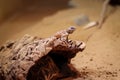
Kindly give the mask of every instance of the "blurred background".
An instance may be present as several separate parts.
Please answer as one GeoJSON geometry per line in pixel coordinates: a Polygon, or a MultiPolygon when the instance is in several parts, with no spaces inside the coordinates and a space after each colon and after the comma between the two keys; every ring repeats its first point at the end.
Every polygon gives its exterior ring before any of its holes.
{"type": "Polygon", "coordinates": [[[86,80],[92,79],[93,80],[119,80],[120,78],[120,26],[120,7],[118,6],[114,6],[108,5],[108,7],[106,13],[107,17],[101,29],[98,29],[96,25],[95,27],[85,30],[84,27],[86,22],[87,23],[93,21],[98,21],[102,10],[103,4],[105,0],[0,0],[0,45],[4,44],[6,41],[19,39],[26,34],[30,34],[28,35],[43,37],[43,38],[48,37],[60,30],[65,29],[70,26],[76,26],[76,30],[69,38],[73,39],[74,40],[81,40],[85,42],[86,44],[86,49],[81,53],[76,56],[72,61],[74,65],[79,71],[84,68],[86,68],[84,69],[91,74],[87,76],[86,80]],[[84,25],[78,21],[81,21],[81,17],[85,19],[85,21],[83,20],[84,25]],[[111,74],[108,73],[110,72],[111,74]]]}

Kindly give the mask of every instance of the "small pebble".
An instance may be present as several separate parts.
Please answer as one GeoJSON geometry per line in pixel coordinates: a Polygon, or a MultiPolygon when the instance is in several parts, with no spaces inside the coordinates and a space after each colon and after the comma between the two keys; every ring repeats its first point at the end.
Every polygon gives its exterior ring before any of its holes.
{"type": "Polygon", "coordinates": [[[93,61],[92,57],[90,60],[91,61],[93,61]]]}

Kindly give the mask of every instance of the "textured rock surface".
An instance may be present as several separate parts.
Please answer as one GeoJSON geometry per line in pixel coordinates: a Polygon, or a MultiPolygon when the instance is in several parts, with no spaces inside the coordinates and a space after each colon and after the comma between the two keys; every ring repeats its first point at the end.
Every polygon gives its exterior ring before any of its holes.
{"type": "Polygon", "coordinates": [[[33,37],[29,35],[25,35],[24,37],[17,41],[12,41],[8,42],[4,45],[0,47],[0,55],[1,53],[0,60],[0,80],[52,80],[61,79],[67,77],[72,77],[77,75],[77,71],[72,66],[70,63],[71,58],[75,57],[76,53],[83,50],[85,47],[85,43],[84,43],[80,41],[73,41],[68,39],[69,34],[71,34],[74,32],[75,28],[76,27],[70,27],[70,28],[58,32],[54,35],[48,38],[44,38],[33,37]]]}

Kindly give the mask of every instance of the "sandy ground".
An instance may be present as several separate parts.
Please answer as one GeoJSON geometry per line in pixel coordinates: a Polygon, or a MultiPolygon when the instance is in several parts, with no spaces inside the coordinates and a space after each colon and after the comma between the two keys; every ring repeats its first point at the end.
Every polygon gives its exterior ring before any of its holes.
{"type": "MultiPolygon", "coordinates": [[[[56,4],[51,2],[47,2],[39,3],[37,2],[30,6],[27,6],[22,10],[15,14],[3,23],[0,26],[0,46],[8,40],[12,40],[21,38],[24,34],[29,34],[34,36],[47,37],[62,29],[64,29],[70,26],[75,26],[78,28],[77,29],[74,34],[73,34],[69,37],[74,40],[81,40],[85,42],[86,42],[86,49],[82,52],[77,54],[77,55],[73,60],[72,58],[72,62],[77,69],[84,75],[84,79],[79,78],[78,80],[120,80],[120,46],[119,48],[120,42],[120,7],[118,7],[110,14],[108,13],[109,15],[107,19],[103,25],[101,29],[99,29],[96,27],[86,30],[83,29],[83,26],[77,26],[74,21],[77,17],[83,14],[88,15],[91,21],[97,21],[99,18],[100,13],[102,5],[103,2],[99,0],[73,0],[72,3],[75,7],[70,7],[65,3],[56,4]],[[85,72],[87,73],[82,73],[85,72]]],[[[110,7],[108,12],[109,12],[114,9],[110,7]]]]}

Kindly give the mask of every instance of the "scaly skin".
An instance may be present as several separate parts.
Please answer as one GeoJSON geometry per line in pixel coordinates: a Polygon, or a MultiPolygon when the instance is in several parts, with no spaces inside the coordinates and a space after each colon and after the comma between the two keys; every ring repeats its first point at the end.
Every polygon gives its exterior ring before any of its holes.
{"type": "Polygon", "coordinates": [[[1,58],[0,59],[1,63],[0,64],[0,73],[1,77],[5,77],[4,78],[3,80],[26,80],[27,74],[29,70],[36,62],[37,61],[44,56],[45,56],[51,51],[60,51],[58,50],[64,51],[68,51],[72,53],[73,55],[70,59],[75,56],[77,52],[82,51],[85,47],[85,43],[84,43],[80,41],[76,41],[68,40],[69,33],[70,34],[72,34],[75,30],[74,26],[69,28],[58,32],[50,38],[40,39],[36,37],[32,37],[28,35],[26,35],[20,40],[15,42],[9,47],[4,46],[4,47],[5,48],[1,49],[0,54],[2,54],[1,58]],[[3,56],[6,55],[8,56],[3,56]]]}

